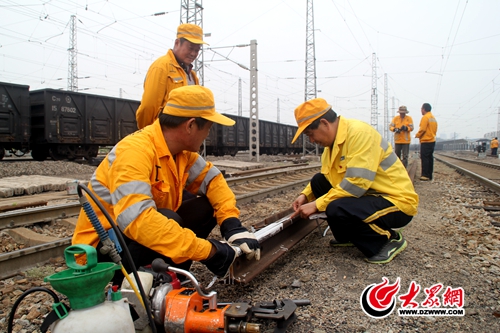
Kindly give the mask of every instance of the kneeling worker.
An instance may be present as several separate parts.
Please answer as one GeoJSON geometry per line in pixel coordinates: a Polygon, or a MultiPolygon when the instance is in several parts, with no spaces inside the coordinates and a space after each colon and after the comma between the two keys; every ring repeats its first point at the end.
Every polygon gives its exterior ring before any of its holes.
{"type": "Polygon", "coordinates": [[[356,246],[365,256],[367,262],[379,264],[387,263],[406,248],[407,243],[402,234],[392,229],[406,226],[417,212],[418,196],[404,166],[393,150],[391,145],[371,126],[361,121],[338,116],[324,99],[316,98],[299,105],[295,110],[295,117],[299,127],[292,143],[303,133],[308,136],[310,141],[325,147],[321,160],[321,173],[315,174],[307,186],[293,203],[294,212],[291,217],[300,215],[303,219],[316,212],[326,212],[327,220],[335,238],[329,242],[333,246],[356,246]]]}
{"type": "MultiPolygon", "coordinates": [[[[110,152],[98,167],[92,177],[89,188],[118,226],[124,237],[136,267],[150,264],[155,258],[163,258],[166,263],[189,271],[192,261],[199,261],[217,276],[225,276],[236,255],[235,247],[239,247],[248,258],[259,260],[260,256],[259,244],[254,235],[241,225],[235,197],[220,171],[211,163],[204,160],[197,152],[208,134],[213,123],[230,126],[234,125],[234,121],[216,112],[212,92],[203,86],[194,85],[180,87],[171,91],[168,100],[159,117],[154,123],[124,138],[110,152]],[[207,238],[217,223],[227,243],[207,238]]],[[[99,250],[102,245],[86,214],[82,210],[72,240],[73,244],[91,244],[99,250]]],[[[103,213],[90,201],[97,216],[106,230],[111,228],[103,213]]],[[[125,270],[130,271],[130,265],[122,255],[125,270]]],[[[111,261],[98,252],[99,261],[111,261]]],[[[122,281],[115,275],[114,282],[122,281]]]]}

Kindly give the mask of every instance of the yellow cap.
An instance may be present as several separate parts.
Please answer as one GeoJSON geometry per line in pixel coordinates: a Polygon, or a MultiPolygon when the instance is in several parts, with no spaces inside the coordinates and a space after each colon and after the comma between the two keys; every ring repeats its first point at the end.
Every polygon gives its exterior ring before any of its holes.
{"type": "Polygon", "coordinates": [[[196,25],[192,24],[182,24],[178,26],[177,33],[177,38],[184,38],[192,43],[197,44],[207,44],[207,43],[203,41],[203,32],[202,28],[196,25]]]}
{"type": "Polygon", "coordinates": [[[163,109],[163,113],[165,114],[182,117],[200,117],[205,119],[222,125],[231,126],[235,124],[235,121],[223,115],[216,112],[215,107],[214,98],[211,90],[203,86],[195,85],[188,85],[173,89],[170,93],[166,104],[163,109]]]}
{"type": "Polygon", "coordinates": [[[300,105],[296,108],[294,112],[296,121],[298,125],[298,129],[291,143],[293,144],[301,134],[310,124],[323,115],[329,110],[331,109],[331,105],[328,104],[324,99],[320,98],[316,98],[305,102],[300,105]]]}

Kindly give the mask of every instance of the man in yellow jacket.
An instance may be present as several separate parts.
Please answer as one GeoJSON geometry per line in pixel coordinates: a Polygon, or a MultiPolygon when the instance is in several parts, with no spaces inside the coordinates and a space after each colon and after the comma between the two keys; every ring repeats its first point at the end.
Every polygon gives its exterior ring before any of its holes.
{"type": "Polygon", "coordinates": [[[497,156],[497,152],[499,144],[497,137],[493,138],[490,143],[491,153],[492,156],[497,156]]]}
{"type": "MultiPolygon", "coordinates": [[[[224,276],[235,258],[237,246],[251,259],[260,260],[259,244],[254,235],[241,225],[235,197],[220,171],[211,163],[204,160],[197,152],[214,122],[225,126],[234,125],[234,121],[216,112],[212,92],[207,88],[195,85],[177,88],[171,92],[168,101],[159,117],[153,124],[124,138],[115,146],[98,167],[91,179],[89,188],[106,212],[102,212],[92,200],[92,207],[105,230],[109,230],[112,226],[106,218],[105,213],[116,223],[124,237],[126,243],[136,267],[150,264],[155,258],[163,258],[168,264],[188,270],[193,260],[203,262],[215,275],[224,276]],[[206,239],[217,223],[220,227],[220,231],[226,242],[222,242],[212,239],[206,239]]],[[[102,244],[90,220],[82,209],[72,240],[73,244],[89,244],[100,250],[102,244]]],[[[128,271],[132,265],[124,260],[124,266],[128,271]]],[[[100,261],[109,259],[98,252],[100,261]]],[[[115,282],[121,280],[115,276],[115,282]]]]}
{"type": "Polygon", "coordinates": [[[411,142],[411,137],[410,133],[414,128],[413,121],[411,117],[407,115],[409,112],[406,106],[400,106],[398,110],[399,115],[395,116],[392,121],[390,125],[390,131],[394,132],[395,153],[402,161],[403,165],[407,168],[408,164],[409,147],[411,142]]]}
{"type": "Polygon", "coordinates": [[[435,146],[437,129],[438,125],[436,119],[431,112],[432,106],[428,103],[424,103],[421,108],[422,118],[420,122],[419,130],[414,137],[419,138],[420,142],[421,170],[421,175],[420,180],[425,181],[433,180],[433,165],[434,159],[433,154],[435,146]]]}
{"type": "Polygon", "coordinates": [[[157,118],[161,109],[167,101],[169,92],[176,88],[188,85],[198,85],[199,81],[193,69],[193,63],[198,56],[202,44],[206,44],[203,40],[203,32],[201,27],[193,24],[180,24],[177,30],[177,37],[174,43],[174,47],[167,52],[167,54],[157,59],[149,68],[144,83],[144,90],[140,105],[136,113],[137,127],[141,129],[148,125],[152,124],[157,118]]]}
{"type": "Polygon", "coordinates": [[[317,212],[326,212],[327,220],[335,238],[329,242],[333,246],[356,246],[365,256],[367,262],[379,264],[387,263],[406,248],[407,242],[401,233],[392,229],[405,227],[417,213],[418,197],[406,170],[395,154],[390,144],[374,129],[364,122],[339,116],[332,110],[330,105],[322,98],[316,98],[299,105],[295,110],[295,117],[299,127],[292,143],[303,133],[308,136],[311,142],[325,146],[321,159],[321,172],[313,176],[310,182],[293,203],[294,215],[305,218],[317,212]]]}

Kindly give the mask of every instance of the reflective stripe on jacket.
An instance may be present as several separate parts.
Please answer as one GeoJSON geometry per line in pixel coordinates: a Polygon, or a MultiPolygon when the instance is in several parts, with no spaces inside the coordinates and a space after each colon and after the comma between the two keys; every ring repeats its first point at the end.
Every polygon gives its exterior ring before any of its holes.
{"type": "Polygon", "coordinates": [[[395,129],[398,128],[400,129],[404,124],[408,129],[407,131],[403,131],[394,134],[394,142],[398,144],[411,144],[411,137],[410,133],[414,128],[413,121],[411,117],[407,115],[403,118],[397,114],[393,119],[390,125],[390,131],[395,132],[395,129]]]}
{"type": "MultiPolygon", "coordinates": [[[[141,129],[148,125],[152,124],[158,116],[161,109],[166,103],[170,91],[181,86],[189,85],[187,74],[177,61],[172,50],[168,50],[167,54],[157,59],[149,68],[144,83],[144,90],[140,105],[136,113],[137,127],[141,129]]],[[[196,85],[198,85],[199,81],[194,71],[190,71],[196,85]]]]}
{"type": "Polygon", "coordinates": [[[431,112],[427,112],[422,118],[420,122],[419,131],[417,132],[415,137],[420,139],[420,142],[436,142],[436,136],[438,125],[436,120],[431,112]]]}
{"type": "MultiPolygon", "coordinates": [[[[213,207],[218,225],[230,217],[239,218],[239,211],[236,207],[236,199],[219,170],[211,163],[204,160],[199,154],[185,151],[176,155],[174,160],[165,142],[161,127],[158,119],[154,124],[127,136],[114,147],[95,171],[89,187],[125,235],[143,245],[170,258],[177,263],[185,261],[189,259],[199,261],[207,258],[212,247],[211,243],[204,239],[197,238],[191,230],[180,227],[177,222],[162,215],[157,209],[165,208],[176,211],[182,203],[182,194],[184,189],[194,194],[206,195],[213,207]]],[[[98,237],[86,215],[82,209],[72,240],[73,244],[89,244],[95,246],[99,243],[98,237]]],[[[93,209],[106,230],[110,229],[110,225],[96,205],[92,204],[93,209]]]]}
{"type": "MultiPolygon", "coordinates": [[[[337,133],[332,149],[325,147],[321,160],[322,164],[321,171],[332,185],[332,189],[320,198],[316,198],[316,206],[319,211],[325,211],[328,204],[337,199],[345,197],[360,197],[366,195],[375,195],[382,196],[393,204],[401,211],[410,216],[414,216],[417,212],[419,199],[405,168],[394,152],[391,145],[374,129],[369,125],[361,121],[340,117],[337,133]]],[[[315,200],[310,184],[302,192],[311,201],[315,200]]]]}

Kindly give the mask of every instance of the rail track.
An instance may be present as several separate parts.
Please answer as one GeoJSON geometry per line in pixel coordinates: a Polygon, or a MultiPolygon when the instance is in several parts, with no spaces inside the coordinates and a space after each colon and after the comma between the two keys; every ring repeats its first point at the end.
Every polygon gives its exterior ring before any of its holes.
{"type": "MultiPolygon", "coordinates": [[[[254,202],[273,195],[295,189],[300,190],[306,185],[314,173],[318,172],[319,165],[310,165],[284,170],[261,170],[261,172],[245,176],[226,179],[227,183],[234,191],[238,204],[254,202]]],[[[0,279],[6,278],[58,256],[62,256],[66,247],[71,243],[71,238],[57,240],[15,251],[0,254],[0,279]]],[[[17,210],[0,213],[0,230],[19,228],[38,223],[47,223],[61,219],[76,218],[80,212],[81,205],[77,202],[17,210]]],[[[256,224],[265,225],[265,222],[256,224]]]]}
{"type": "Polygon", "coordinates": [[[440,154],[435,155],[436,160],[445,164],[456,170],[456,171],[473,179],[495,192],[500,194],[500,164],[489,163],[479,160],[474,160],[458,157],[440,154]]]}

